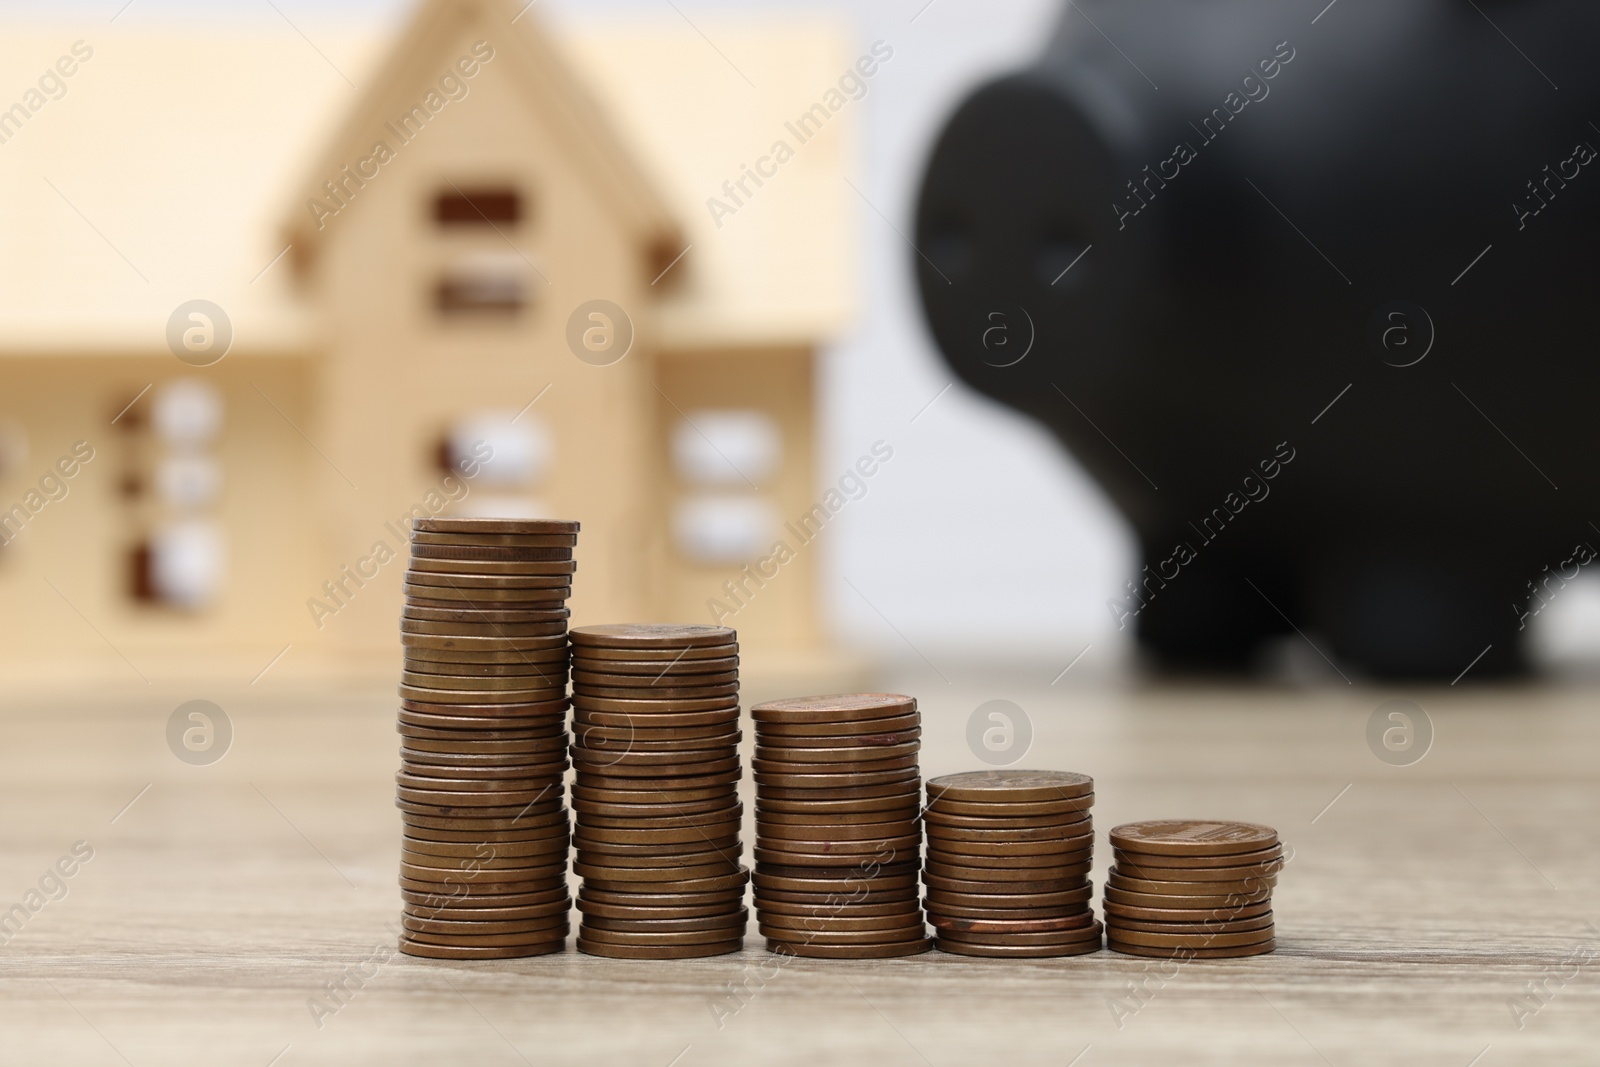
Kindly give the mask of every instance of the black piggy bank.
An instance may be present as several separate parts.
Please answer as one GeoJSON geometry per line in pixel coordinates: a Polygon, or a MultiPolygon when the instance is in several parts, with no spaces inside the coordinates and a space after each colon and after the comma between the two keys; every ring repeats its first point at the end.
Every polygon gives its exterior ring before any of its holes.
{"type": "Polygon", "coordinates": [[[1036,65],[978,88],[957,108],[933,148],[917,203],[914,259],[925,316],[950,368],[970,386],[1043,422],[1091,472],[1137,532],[1145,566],[1106,607],[1161,663],[1244,668],[1266,638],[1302,639],[1347,676],[1478,677],[1521,669],[1528,625],[1575,580],[1600,543],[1600,440],[1595,412],[1600,376],[1592,335],[1600,206],[1600,5],[1573,0],[1308,0],[1075,0],[1036,65]]]}

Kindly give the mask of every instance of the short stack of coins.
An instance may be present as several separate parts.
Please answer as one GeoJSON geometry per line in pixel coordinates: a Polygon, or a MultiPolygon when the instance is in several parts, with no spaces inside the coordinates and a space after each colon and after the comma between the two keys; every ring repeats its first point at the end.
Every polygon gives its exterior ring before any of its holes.
{"type": "Polygon", "coordinates": [[[927,908],[939,950],[968,956],[1038,958],[1088,954],[1101,949],[1102,927],[1092,912],[1091,893],[1093,778],[1062,771],[988,770],[940,776],[927,782],[925,882],[927,886],[927,908]]]}
{"type": "Polygon", "coordinates": [[[511,958],[560,951],[568,934],[570,903],[566,882],[569,827],[562,782],[567,764],[567,622],[578,522],[453,518],[415,519],[400,630],[404,656],[398,729],[403,740],[396,798],[405,824],[400,879],[404,906],[401,951],[412,955],[451,959],[511,958]]]}
{"type": "Polygon", "coordinates": [[[917,882],[921,848],[919,747],[920,719],[915,698],[890,694],[859,694],[777,700],[751,708],[757,739],[752,773],[756,784],[755,898],[759,927],[770,951],[810,957],[856,959],[904,956],[929,950],[917,882]]]}
{"type": "Polygon", "coordinates": [[[1119,825],[1110,832],[1115,864],[1108,875],[1103,903],[1109,948],[1137,956],[1185,959],[1243,957],[1271,952],[1275,946],[1271,893],[1284,862],[1282,845],[1272,827],[1238,822],[1190,820],[1160,820],[1119,825]]]}
{"type": "Polygon", "coordinates": [[[573,744],[576,871],[583,879],[577,903],[581,918],[577,947],[591,955],[635,959],[702,958],[740,950],[749,915],[743,903],[749,870],[742,866],[738,689],[738,649],[735,631],[721,626],[626,624],[575,628],[571,631],[574,719],[573,744]]]}

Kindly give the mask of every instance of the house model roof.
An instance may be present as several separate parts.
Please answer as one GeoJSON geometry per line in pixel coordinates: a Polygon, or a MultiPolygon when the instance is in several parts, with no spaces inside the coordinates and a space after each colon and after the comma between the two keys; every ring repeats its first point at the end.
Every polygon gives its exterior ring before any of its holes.
{"type": "MultiPolygon", "coordinates": [[[[229,311],[239,354],[288,354],[316,350],[315,325],[297,292],[286,247],[293,240],[316,169],[394,64],[406,62],[406,37],[428,20],[481,3],[515,13],[497,0],[427,0],[420,15],[395,30],[282,25],[61,26],[13,22],[0,37],[0,171],[0,353],[102,355],[164,353],[166,321],[176,305],[195,298],[211,299],[229,311]],[[73,74],[39,81],[80,43],[73,74]],[[28,113],[3,123],[13,103],[28,113]]],[[[735,213],[715,220],[705,202],[781,139],[796,144],[784,125],[813,106],[855,58],[834,23],[788,18],[781,22],[617,22],[553,29],[529,13],[502,32],[517,35],[516,61],[530,64],[529,91],[576,83],[565,105],[578,125],[599,123],[588,138],[596,180],[614,183],[619,206],[642,230],[667,229],[687,245],[658,318],[665,345],[817,343],[838,332],[852,309],[854,254],[847,237],[851,213],[849,108],[837,115],[735,213]]]]}

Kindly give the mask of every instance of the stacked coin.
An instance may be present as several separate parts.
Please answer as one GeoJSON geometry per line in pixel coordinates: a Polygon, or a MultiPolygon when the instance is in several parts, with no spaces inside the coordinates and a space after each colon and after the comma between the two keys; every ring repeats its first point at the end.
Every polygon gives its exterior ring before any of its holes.
{"type": "Polygon", "coordinates": [[[928,847],[924,878],[927,886],[927,908],[940,950],[969,956],[1037,958],[1087,954],[1100,950],[1102,929],[1090,906],[1093,832],[1089,810],[1094,802],[1094,781],[1086,775],[1060,771],[988,770],[941,776],[927,782],[928,805],[924,814],[928,847]]]}
{"type": "Polygon", "coordinates": [[[739,781],[738,647],[734,630],[715,626],[637,624],[583,627],[572,630],[574,729],[573,745],[576,872],[584,878],[577,900],[581,921],[577,944],[581,952],[607,957],[654,959],[712,956],[740,950],[748,915],[743,903],[748,871],[741,864],[739,781]]]}
{"type": "Polygon", "coordinates": [[[918,895],[921,838],[919,769],[920,720],[915,699],[890,693],[790,698],[753,707],[757,746],[752,766],[756,785],[755,897],[759,927],[770,951],[822,958],[882,958],[922,953],[930,948],[918,895]]]}
{"type": "Polygon", "coordinates": [[[1275,946],[1271,893],[1283,864],[1283,848],[1274,829],[1256,824],[1223,821],[1163,820],[1120,825],[1110,832],[1116,862],[1108,876],[1104,904],[1108,946],[1120,952],[1148,957],[1215,958],[1247,956],[1271,952],[1275,946]]]}
{"type": "Polygon", "coordinates": [[[570,902],[566,882],[569,823],[562,796],[566,761],[567,610],[578,522],[432,518],[415,520],[401,628],[404,657],[399,723],[402,744],[397,799],[405,823],[400,882],[405,902],[400,950],[412,955],[454,959],[518,957],[560,951],[566,940],[570,902]]]}

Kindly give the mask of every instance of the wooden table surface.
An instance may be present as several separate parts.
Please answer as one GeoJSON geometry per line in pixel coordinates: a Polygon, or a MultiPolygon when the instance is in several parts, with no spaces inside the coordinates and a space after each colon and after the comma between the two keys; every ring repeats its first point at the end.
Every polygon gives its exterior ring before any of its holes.
{"type": "Polygon", "coordinates": [[[1036,736],[1022,765],[1078,770],[1097,778],[1098,883],[1107,859],[1104,830],[1119,821],[1176,815],[1237,818],[1272,823],[1296,852],[1275,893],[1279,951],[1264,958],[1170,964],[1109,954],[1047,961],[976,961],[936,953],[892,962],[775,961],[752,935],[742,955],[699,961],[621,962],[567,954],[520,961],[456,964],[393,956],[399,821],[392,803],[393,700],[376,684],[114,689],[9,695],[0,714],[0,910],[20,902],[80,840],[94,853],[0,949],[0,1063],[145,1064],[619,1064],[648,1067],[749,1063],[989,1064],[1378,1064],[1454,1067],[1594,1062],[1600,1031],[1600,718],[1594,689],[1548,687],[1394,691],[1354,686],[1309,690],[1049,683],[1058,665],[1026,665],[888,675],[884,681],[923,700],[925,775],[978,767],[964,740],[967,715],[987,698],[1010,698],[1027,712],[1036,736]],[[184,765],[168,750],[163,729],[175,705],[199,696],[224,706],[236,730],[229,755],[210,767],[184,765]],[[1396,696],[1423,706],[1436,729],[1430,754],[1409,768],[1381,763],[1364,739],[1369,713],[1396,696]],[[319,1026],[307,1003],[354,966],[378,972],[319,1026]]]}

